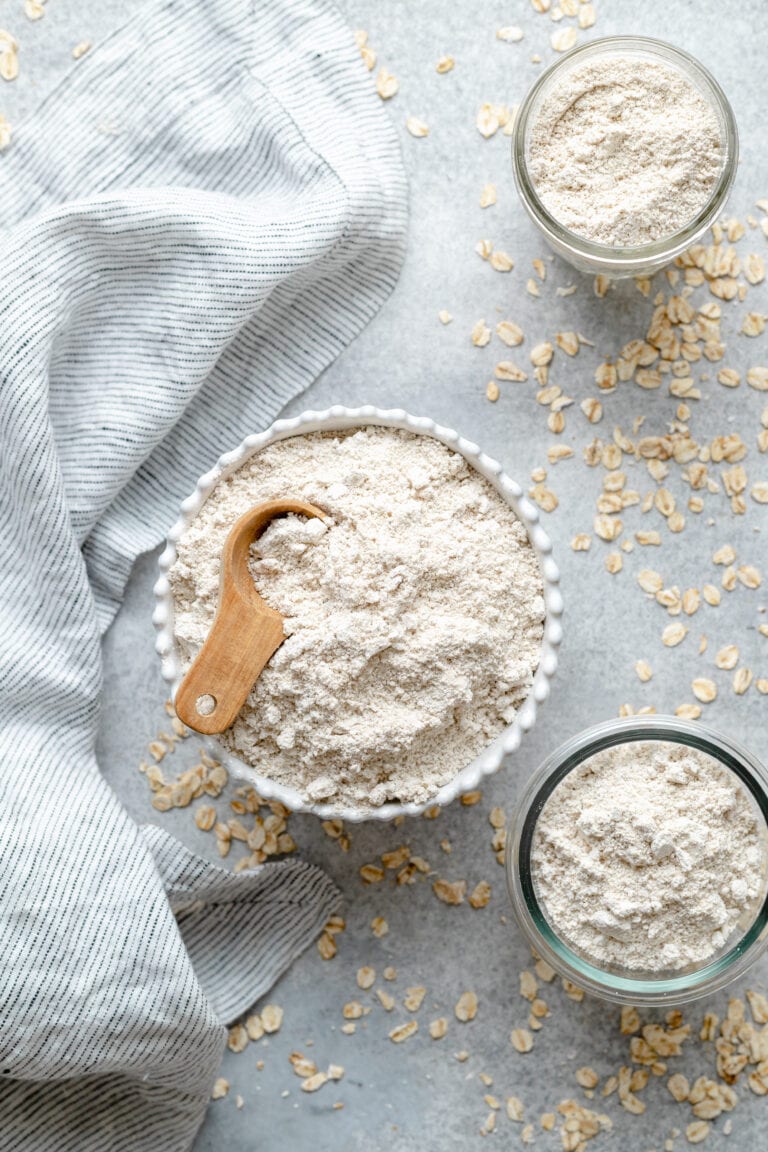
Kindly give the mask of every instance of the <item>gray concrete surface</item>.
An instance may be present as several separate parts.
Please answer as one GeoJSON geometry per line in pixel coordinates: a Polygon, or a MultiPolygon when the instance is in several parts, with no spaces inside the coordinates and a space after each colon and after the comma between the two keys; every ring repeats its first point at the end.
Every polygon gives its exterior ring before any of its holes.
{"type": "MultiPolygon", "coordinates": [[[[513,805],[519,788],[542,757],[576,729],[616,714],[621,703],[667,711],[689,699],[694,675],[713,674],[721,691],[705,718],[768,756],[768,702],[754,691],[735,697],[727,674],[712,671],[712,652],[733,641],[756,675],[768,676],[768,640],[756,632],[768,591],[738,588],[718,610],[703,608],[691,621],[687,643],[666,651],[659,640],[667,614],[640,594],[634,574],[649,565],[683,588],[719,578],[710,556],[725,541],[737,548],[740,561],[767,565],[766,510],[751,503],[746,517],[733,518],[722,495],[659,549],[636,549],[616,578],[602,571],[606,545],[576,556],[568,546],[575,531],[589,531],[601,477],[576,459],[548,470],[561,507],[545,520],[561,564],[567,613],[561,669],[553,697],[519,754],[486,788],[476,808],[452,807],[435,822],[411,821],[398,829],[373,825],[351,829],[352,850],[345,856],[310,817],[290,820],[301,854],[329,871],[345,894],[347,926],[335,961],[324,964],[312,946],[269,996],[286,1009],[283,1031],[223,1061],[232,1093],[211,1107],[195,1152],[463,1149],[478,1143],[488,1109],[483,1095],[520,1096],[542,1149],[560,1148],[560,1136],[540,1130],[538,1116],[578,1092],[573,1071],[589,1063],[604,1077],[628,1059],[617,1011],[594,1002],[573,1003],[557,988],[545,991],[552,1012],[529,1055],[519,1056],[509,1045],[509,1028],[524,1023],[526,1003],[517,996],[518,973],[528,960],[526,945],[509,919],[502,874],[490,850],[489,807],[513,805]],[[438,904],[426,882],[398,889],[391,880],[366,890],[356,874],[360,865],[405,842],[448,879],[491,880],[493,899],[484,911],[438,904]],[[345,1079],[310,1096],[302,1093],[286,1059],[293,1049],[346,1067],[345,1079]],[[397,966],[397,1008],[389,1015],[354,982],[362,964],[397,966]],[[417,1035],[400,1047],[386,1033],[409,1015],[401,1006],[405,987],[424,984],[428,989],[417,1035]],[[356,997],[372,1008],[353,1037],[341,1034],[341,1005],[356,997]],[[461,1026],[451,1009],[464,989],[476,990],[481,1006],[474,1022],[461,1026]],[[448,1037],[430,1041],[427,1023],[440,1014],[450,1018],[448,1037]],[[632,669],[639,657],[650,660],[655,677],[643,686],[632,669]],[[386,916],[391,931],[378,941],[368,927],[373,916],[386,916]],[[696,655],[700,633],[709,636],[709,653],[696,655]],[[464,1064],[452,1056],[462,1048],[471,1054],[464,1064]]],[[[550,62],[552,23],[525,0],[486,3],[391,0],[344,0],[351,25],[368,29],[371,44],[402,86],[389,108],[400,129],[413,192],[409,256],[396,292],[374,323],[289,412],[335,403],[397,405],[436,417],[477,441],[523,483],[543,463],[550,438],[531,386],[503,384],[499,404],[488,404],[483,392],[502,347],[472,348],[468,332],[478,319],[512,318],[525,329],[527,347],[558,330],[576,328],[596,343],[573,360],[558,362],[552,377],[578,400],[594,393],[592,375],[598,360],[645,331],[652,306],[630,284],[615,288],[603,302],[594,299],[590,282],[553,259],[540,300],[524,293],[532,258],[547,255],[514,199],[506,138],[480,139],[473,120],[482,101],[517,103],[542,66],[528,60],[533,52],[550,62]],[[472,250],[482,236],[513,255],[517,268],[508,276],[495,274],[472,250]],[[494,28],[515,22],[526,30],[522,44],[496,43],[494,28]],[[419,115],[431,125],[428,140],[413,140],[404,129],[406,114],[419,115]],[[498,186],[498,205],[483,212],[477,202],[486,179],[498,186]],[[457,57],[455,72],[438,77],[433,62],[445,51],[457,57]],[[446,329],[436,319],[443,307],[456,317],[446,329]],[[554,288],[572,283],[577,293],[559,299],[554,288]]],[[[765,148],[765,5],[758,0],[724,4],[715,0],[596,0],[598,22],[588,35],[635,32],[668,38],[698,55],[714,72],[733,101],[742,139],[742,162],[731,206],[742,219],[768,188],[768,155],[765,148]]],[[[162,822],[195,850],[212,853],[211,838],[196,830],[189,810],[160,817],[136,766],[166,717],[150,619],[155,557],[138,561],[123,609],[104,644],[106,688],[99,754],[106,774],[136,820],[162,822]]],[[[15,85],[0,85],[0,112],[18,121],[71,66],[70,47],[84,39],[98,40],[141,5],[135,0],[49,0],[44,21],[27,24],[19,0],[0,0],[0,25],[15,31],[22,45],[22,76],[15,85]]],[[[751,448],[746,463],[751,480],[768,479],[768,458],[756,455],[755,436],[766,397],[745,388],[727,391],[710,380],[691,424],[699,439],[738,429],[751,448]]],[[[604,1105],[616,1127],[593,1147],[657,1150],[692,1118],[655,1079],[645,1091],[646,1115],[628,1116],[613,1098],[604,1105]]],[[[676,406],[668,396],[626,386],[607,399],[604,423],[593,431],[573,408],[563,440],[579,452],[595,431],[604,435],[644,415],[646,433],[663,431],[676,406]]],[[[756,1150],[768,1135],[768,1106],[741,1085],[730,1138],[717,1120],[704,1147],[756,1150]]],[[[741,370],[768,357],[767,343],[736,336],[743,307],[726,306],[727,364],[741,370]]],[[[675,1065],[692,1077],[713,1072],[713,1052],[697,1044],[675,1065]]],[[[521,1131],[501,1113],[493,1141],[517,1148],[521,1131]]],[[[686,1013],[696,1028],[707,1009],[723,1013],[725,994],[686,1013]]],[[[628,483],[644,492],[651,486],[642,466],[629,464],[628,483]]],[[[741,987],[768,985],[768,957],[741,987]]],[[[759,231],[739,247],[768,254],[759,231]]],[[[767,310],[764,286],[749,297],[753,310],[767,310]]],[[[668,485],[683,504],[688,494],[675,473],[668,485]]],[[[192,763],[197,750],[190,740],[175,760],[192,763]]],[[[625,519],[633,529],[641,519],[636,510],[625,519]]]]}

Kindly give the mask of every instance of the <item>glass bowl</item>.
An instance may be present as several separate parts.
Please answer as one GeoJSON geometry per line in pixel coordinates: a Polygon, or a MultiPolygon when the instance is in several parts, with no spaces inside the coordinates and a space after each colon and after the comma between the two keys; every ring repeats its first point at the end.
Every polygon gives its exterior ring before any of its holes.
{"type": "Polygon", "coordinates": [[[673,717],[655,716],[607,721],[590,728],[564,743],[534,772],[517,807],[508,832],[506,850],[507,883],[517,921],[535,952],[562,976],[602,999],[636,1006],[677,1004],[700,998],[722,988],[747,970],[768,945],[768,772],[755,756],[735,741],[704,726],[673,717]],[[751,800],[760,826],[763,851],[760,894],[749,918],[734,931],[721,949],[703,964],[682,969],[649,973],[626,970],[616,965],[599,966],[562,939],[553,928],[537,895],[531,855],[536,823],[546,801],[563,778],[590,757],[606,748],[629,742],[655,740],[683,744],[707,754],[736,775],[751,800]]]}
{"type": "Polygon", "coordinates": [[[665,266],[700,239],[722,211],[735,178],[738,160],[738,131],[732,108],[718,82],[695,58],[678,48],[657,39],[635,36],[612,36],[596,40],[568,52],[544,72],[528,93],[518,111],[512,143],[512,159],[515,182],[523,206],[552,249],[579,270],[616,279],[634,276],[647,276],[665,266]],[[637,56],[674,68],[692,82],[714,110],[720,126],[722,161],[721,171],[707,202],[696,216],[681,229],[657,241],[635,247],[616,247],[587,240],[562,225],[548,211],[538,196],[528,165],[528,149],[530,132],[543,100],[566,72],[593,59],[619,54],[637,56]]]}

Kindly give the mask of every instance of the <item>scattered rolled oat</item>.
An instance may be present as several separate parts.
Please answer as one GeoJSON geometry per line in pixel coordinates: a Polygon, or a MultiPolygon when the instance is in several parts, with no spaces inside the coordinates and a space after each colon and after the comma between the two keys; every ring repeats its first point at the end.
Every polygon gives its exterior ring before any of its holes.
{"type": "Polygon", "coordinates": [[[227,1047],[234,1053],[239,1053],[245,1050],[249,1042],[249,1036],[245,1027],[241,1024],[237,1024],[230,1028],[228,1034],[227,1047]]]}
{"type": "Polygon", "coordinates": [[[644,592],[655,595],[663,589],[663,582],[662,578],[657,572],[647,569],[642,569],[638,574],[637,579],[638,583],[644,592]]]}
{"type": "Polygon", "coordinates": [[[500,321],[496,326],[496,334],[503,343],[511,347],[517,346],[523,343],[524,337],[523,330],[516,324],[511,321],[500,321]]]}
{"type": "Polygon", "coordinates": [[[8,32],[0,29],[0,79],[11,82],[17,78],[19,69],[18,58],[18,44],[14,37],[8,32]]]}
{"type": "Polygon", "coordinates": [[[486,183],[483,187],[481,191],[479,204],[481,208],[486,208],[497,203],[497,195],[496,186],[492,183],[486,183]]]}
{"type": "Polygon", "coordinates": [[[457,905],[463,903],[467,886],[466,881],[461,881],[449,882],[442,879],[435,880],[432,885],[435,895],[444,903],[450,905],[457,905]]]}
{"type": "Polygon", "coordinates": [[[607,514],[599,514],[594,518],[593,527],[596,534],[599,538],[607,542],[615,541],[621,533],[623,528],[622,521],[607,514]]]}
{"type": "Polygon", "coordinates": [[[580,408],[590,423],[595,424],[602,420],[603,412],[603,408],[601,402],[594,398],[586,398],[580,402],[580,408]]]}
{"type": "Polygon", "coordinates": [[[302,1081],[301,1088],[303,1092],[315,1092],[325,1084],[328,1080],[328,1074],[322,1071],[319,1071],[302,1081]]]}
{"type": "Polygon", "coordinates": [[[705,678],[698,678],[693,681],[691,686],[693,693],[697,700],[703,703],[710,703],[717,697],[717,687],[711,679],[705,678]]]}
{"type": "Polygon", "coordinates": [[[531,1051],[534,1042],[532,1033],[526,1029],[520,1028],[516,1028],[511,1031],[510,1039],[513,1046],[518,1052],[522,1054],[531,1051]]]}
{"type": "Polygon", "coordinates": [[[417,1032],[419,1026],[417,1020],[410,1020],[408,1022],[396,1027],[389,1032],[389,1038],[395,1043],[401,1043],[408,1039],[417,1032]]]}
{"type": "Polygon", "coordinates": [[[662,633],[662,642],[667,647],[674,647],[680,644],[684,640],[689,630],[685,626],[679,623],[673,623],[666,626],[662,633]]]}
{"type": "Polygon", "coordinates": [[[495,134],[498,130],[500,126],[499,120],[495,106],[489,103],[485,103],[481,107],[476,117],[476,126],[478,130],[483,137],[488,138],[495,134]]]}
{"type": "Polygon", "coordinates": [[[446,1018],[441,1017],[432,1021],[429,1026],[429,1032],[432,1039],[437,1040],[444,1038],[447,1032],[448,1022],[446,1018]]]}
{"type": "Polygon", "coordinates": [[[576,1079],[580,1086],[586,1089],[592,1089],[596,1088],[599,1082],[599,1078],[596,1072],[588,1066],[577,1069],[576,1074],[576,1079]]]}
{"type": "Polygon", "coordinates": [[[366,966],[359,968],[356,975],[356,979],[358,986],[362,989],[368,989],[372,987],[375,981],[376,975],[375,971],[372,967],[366,966]]]}
{"type": "Polygon", "coordinates": [[[406,1009],[413,1012],[417,1011],[420,1007],[426,994],[426,988],[422,986],[417,987],[411,987],[406,990],[407,994],[403,1002],[406,1009]]]}
{"type": "Polygon", "coordinates": [[[436,66],[436,71],[440,74],[445,74],[453,70],[455,65],[455,61],[453,57],[449,55],[443,55],[438,60],[436,66]]]}
{"type": "Polygon", "coordinates": [[[507,26],[497,30],[496,35],[497,39],[506,42],[512,43],[521,41],[524,37],[524,33],[522,29],[516,26],[507,26]]]}
{"type": "Polygon", "coordinates": [[[594,7],[591,3],[586,3],[582,0],[581,6],[578,11],[578,25],[580,29],[585,30],[595,25],[596,15],[594,7]]]}
{"type": "Polygon", "coordinates": [[[213,827],[216,821],[216,809],[211,805],[201,805],[196,808],[194,817],[196,825],[201,831],[210,831],[213,827]]]}
{"type": "Polygon", "coordinates": [[[478,347],[484,347],[489,343],[491,336],[491,329],[486,325],[484,320],[482,319],[476,322],[472,329],[470,336],[473,346],[478,347]]]}
{"type": "Polygon", "coordinates": [[[708,1122],[701,1120],[697,1120],[688,1124],[685,1130],[686,1137],[689,1143],[694,1144],[700,1143],[705,1140],[708,1135],[711,1126],[708,1122]]]}
{"type": "Polygon", "coordinates": [[[531,363],[536,367],[543,367],[549,365],[552,360],[554,351],[553,346],[550,342],[543,342],[538,344],[531,350],[530,357],[531,363]]]}
{"type": "Polygon", "coordinates": [[[283,1020],[284,1013],[281,1007],[274,1005],[266,1005],[260,1013],[262,1025],[265,1032],[269,1034],[276,1033],[281,1028],[283,1020]]]}
{"type": "Polygon", "coordinates": [[[576,356],[579,350],[580,344],[579,338],[576,332],[571,331],[557,333],[555,338],[557,346],[568,355],[572,357],[576,356]]]}
{"type": "Polygon", "coordinates": [[[414,116],[408,116],[406,120],[406,127],[411,136],[418,138],[424,138],[428,136],[429,132],[429,127],[424,121],[414,116]]]}
{"type": "Polygon", "coordinates": [[[383,67],[377,75],[376,84],[376,89],[378,94],[382,100],[387,100],[395,96],[399,89],[399,82],[395,76],[390,73],[383,67]]]}
{"type": "Polygon", "coordinates": [[[337,953],[337,946],[333,936],[325,930],[318,939],[317,947],[322,959],[327,960],[333,959],[337,953]]]}
{"type": "Polygon", "coordinates": [[[230,1087],[229,1081],[222,1077],[218,1077],[215,1082],[212,1090],[211,1097],[212,1100],[217,1100],[226,1097],[229,1091],[230,1087]]]}
{"type": "Polygon", "coordinates": [[[259,1015],[251,1015],[245,1019],[245,1027],[250,1040],[256,1041],[262,1038],[264,1034],[264,1028],[261,1019],[259,1015]]]}
{"type": "Polygon", "coordinates": [[[576,28],[572,26],[567,26],[552,33],[550,39],[551,44],[554,50],[558,52],[564,52],[568,51],[576,45],[578,38],[578,33],[576,28]]]}
{"type": "Polygon", "coordinates": [[[699,719],[702,713],[700,706],[692,704],[681,704],[675,710],[675,715],[681,718],[691,720],[699,719]]]}
{"type": "Polygon", "coordinates": [[[90,51],[92,44],[90,41],[82,41],[75,46],[72,50],[72,55],[75,60],[78,60],[90,51]]]}
{"type": "Polygon", "coordinates": [[[489,262],[496,271],[506,273],[510,272],[514,266],[514,262],[505,251],[495,250],[491,254],[489,262]]]}
{"type": "Polygon", "coordinates": [[[385,1011],[390,1011],[394,1009],[396,1003],[394,997],[392,996],[383,989],[377,989],[376,995],[385,1011]]]}
{"type": "Polygon", "coordinates": [[[739,658],[739,648],[735,645],[729,645],[720,649],[717,653],[715,659],[715,664],[719,669],[728,670],[735,668],[739,658]]]}
{"type": "Polygon", "coordinates": [[[527,374],[520,369],[511,361],[501,361],[496,365],[495,372],[497,379],[506,381],[519,382],[523,382],[527,380],[527,374]]]}
{"type": "Polygon", "coordinates": [[[491,895],[491,885],[486,881],[480,881],[473,890],[468,899],[469,904],[476,909],[480,909],[486,907],[490,901],[491,895]]]}
{"type": "Polygon", "coordinates": [[[523,998],[531,1002],[535,1001],[538,988],[538,983],[533,973],[529,970],[525,970],[520,973],[520,993],[523,998]]]}
{"type": "Polygon", "coordinates": [[[524,1107],[520,1099],[514,1096],[507,1097],[505,1104],[507,1116],[512,1121],[518,1123],[522,1123],[524,1112],[524,1107]]]}
{"type": "Polygon", "coordinates": [[[477,1014],[478,1006],[478,1000],[476,994],[471,991],[465,991],[460,997],[456,1005],[454,1010],[456,1018],[462,1022],[467,1022],[473,1020],[477,1014]]]}

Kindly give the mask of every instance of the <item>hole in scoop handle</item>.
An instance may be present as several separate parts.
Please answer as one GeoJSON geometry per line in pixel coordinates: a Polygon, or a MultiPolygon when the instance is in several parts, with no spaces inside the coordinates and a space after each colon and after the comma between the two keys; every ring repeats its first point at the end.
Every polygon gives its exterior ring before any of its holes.
{"type": "Polygon", "coordinates": [[[178,689],[175,700],[176,713],[185,725],[200,733],[214,735],[222,732],[233,723],[259,674],[285,637],[281,615],[269,609],[260,610],[252,604],[245,603],[233,593],[230,603],[222,604],[205,642],[178,689]],[[214,707],[204,713],[197,710],[200,697],[213,697],[214,707]]]}

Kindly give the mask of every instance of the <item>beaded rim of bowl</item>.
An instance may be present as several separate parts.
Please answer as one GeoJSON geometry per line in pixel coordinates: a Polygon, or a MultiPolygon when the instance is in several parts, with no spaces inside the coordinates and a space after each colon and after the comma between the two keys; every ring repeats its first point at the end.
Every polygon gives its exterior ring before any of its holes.
{"type": "Polygon", "coordinates": [[[516,752],[524,734],[534,726],[540,708],[549,695],[556,670],[562,634],[563,601],[559,586],[559,570],[552,556],[552,543],[541,525],[539,513],[516,482],[506,475],[499,463],[482,452],[478,445],[426,417],[416,417],[400,409],[383,410],[369,405],[353,409],[334,406],[323,411],[307,411],[294,418],[279,420],[265,431],[246,437],[238,447],[220,457],[215,466],[199,478],[194,493],[182,502],[179,517],[168,534],[165,548],[159,559],[160,576],[154,587],[155,607],[152,619],[158,634],[155,647],[161,659],[163,677],[174,696],[182,678],[182,668],[174,631],[174,609],[168,573],[177,558],[177,543],[190,525],[217,484],[241,467],[252,455],[283,439],[312,432],[337,431],[370,425],[396,428],[433,437],[458,453],[497,490],[522,522],[539,561],[545,605],[545,621],[538,667],[530,690],[515,719],[490,745],[424,803],[386,803],[378,807],[341,806],[311,803],[299,793],[264,776],[211,737],[200,737],[210,752],[221,761],[233,777],[251,784],[263,798],[278,800],[293,811],[312,813],[324,819],[338,818],[351,822],[393,819],[401,815],[416,816],[432,805],[443,807],[478,786],[484,777],[497,772],[506,755],[516,752]]]}

